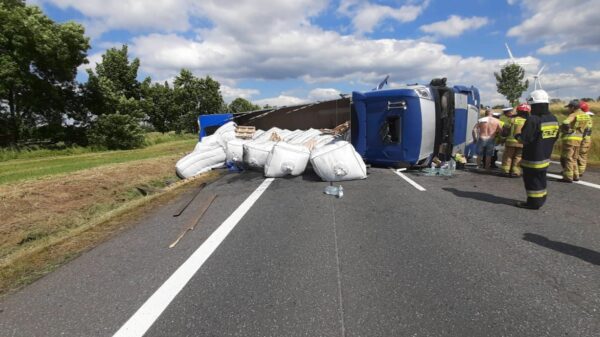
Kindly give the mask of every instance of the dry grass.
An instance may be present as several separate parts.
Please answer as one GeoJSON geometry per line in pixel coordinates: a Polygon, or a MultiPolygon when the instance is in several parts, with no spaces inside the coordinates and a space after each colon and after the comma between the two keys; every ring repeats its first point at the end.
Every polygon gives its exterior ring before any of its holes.
{"type": "MultiPolygon", "coordinates": [[[[168,178],[173,178],[174,165],[179,156],[171,156],[151,159],[94,168],[65,175],[53,176],[36,180],[0,185],[0,212],[3,216],[0,226],[0,293],[5,293],[37,279],[59,265],[93,246],[123,228],[123,224],[144,213],[150,202],[165,200],[175,195],[175,186],[166,187],[166,192],[144,197],[137,193],[135,187],[141,185],[153,185],[159,187],[168,178]]],[[[200,181],[215,178],[215,172],[201,177],[200,181]]]]}

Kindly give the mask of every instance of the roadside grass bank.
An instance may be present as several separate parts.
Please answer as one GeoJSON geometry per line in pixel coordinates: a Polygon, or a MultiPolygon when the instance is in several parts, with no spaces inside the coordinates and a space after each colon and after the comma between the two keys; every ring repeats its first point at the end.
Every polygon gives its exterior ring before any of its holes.
{"type": "MultiPolygon", "coordinates": [[[[124,163],[107,165],[79,171],[66,175],[56,175],[39,179],[0,185],[0,213],[4,215],[0,226],[0,296],[27,285],[135,223],[135,220],[176,196],[184,189],[217,179],[220,172],[210,172],[193,179],[181,181],[174,176],[174,164],[181,157],[173,155],[124,163]],[[140,186],[149,193],[145,195],[138,190],[140,186]],[[167,181],[176,183],[167,186],[167,181]]],[[[194,148],[187,145],[188,150],[194,148]]]]}
{"type": "MultiPolygon", "coordinates": [[[[37,159],[49,157],[77,155],[89,153],[106,152],[107,149],[96,147],[67,146],[63,144],[55,144],[50,146],[46,146],[32,145],[19,148],[0,148],[0,163],[10,160],[21,159],[37,159]]],[[[172,141],[183,140],[197,139],[197,134],[177,134],[174,132],[163,133],[157,132],[144,133],[144,147],[155,145],[172,141]]]]}
{"type": "Polygon", "coordinates": [[[0,162],[0,185],[15,182],[33,179],[48,176],[68,173],[100,166],[161,157],[188,152],[192,150],[197,141],[197,137],[193,135],[172,137],[153,137],[148,140],[151,145],[144,148],[131,150],[92,152],[87,152],[66,154],[58,150],[59,155],[49,156],[49,150],[30,151],[24,158],[0,162]],[[36,157],[37,153],[41,157],[36,157]]]}

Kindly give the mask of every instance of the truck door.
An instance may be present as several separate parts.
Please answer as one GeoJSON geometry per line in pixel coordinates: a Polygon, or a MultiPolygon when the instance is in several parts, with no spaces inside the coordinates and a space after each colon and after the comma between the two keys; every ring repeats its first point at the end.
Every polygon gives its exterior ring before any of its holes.
{"type": "Polygon", "coordinates": [[[399,162],[404,160],[403,155],[402,140],[403,118],[406,107],[406,102],[401,99],[393,97],[378,97],[377,100],[371,100],[366,103],[367,121],[367,142],[368,146],[367,151],[367,156],[374,159],[375,162],[397,166],[399,162]]]}

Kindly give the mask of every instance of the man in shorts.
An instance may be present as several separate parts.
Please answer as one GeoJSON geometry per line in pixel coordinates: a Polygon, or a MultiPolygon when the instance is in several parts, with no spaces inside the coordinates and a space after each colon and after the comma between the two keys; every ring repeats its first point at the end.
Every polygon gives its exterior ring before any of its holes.
{"type": "Polygon", "coordinates": [[[477,162],[479,167],[482,167],[482,159],[485,155],[485,169],[490,171],[491,161],[494,154],[495,140],[496,135],[501,132],[501,128],[500,121],[493,117],[493,113],[491,108],[487,107],[486,110],[486,116],[479,119],[473,129],[473,138],[477,140],[477,149],[478,153],[477,162]]]}

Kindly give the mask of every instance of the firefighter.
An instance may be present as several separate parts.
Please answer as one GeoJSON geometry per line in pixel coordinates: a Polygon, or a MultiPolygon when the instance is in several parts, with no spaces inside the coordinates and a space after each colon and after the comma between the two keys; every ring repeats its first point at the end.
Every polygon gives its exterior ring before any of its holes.
{"type": "Polygon", "coordinates": [[[509,120],[503,131],[507,136],[505,143],[505,149],[502,164],[502,170],[505,175],[511,177],[521,177],[521,171],[520,164],[522,157],[522,152],[523,144],[516,139],[515,135],[520,133],[531,109],[527,103],[522,103],[516,108],[517,115],[509,120]]]}
{"type": "Polygon", "coordinates": [[[579,109],[579,100],[572,100],[564,107],[567,107],[569,115],[563,122],[561,126],[561,140],[562,144],[561,159],[561,163],[563,170],[563,178],[559,181],[570,183],[579,180],[579,172],[577,162],[579,154],[579,149],[586,129],[591,121],[591,117],[579,109]]]}
{"type": "Polygon", "coordinates": [[[542,207],[546,200],[547,196],[546,183],[546,175],[547,169],[550,163],[550,158],[554,144],[558,136],[559,124],[555,116],[552,115],[549,110],[549,98],[547,93],[543,90],[536,90],[531,92],[528,101],[531,107],[531,114],[524,123],[520,134],[516,134],[515,138],[523,144],[521,165],[523,178],[527,196],[527,202],[519,202],[515,205],[520,208],[531,209],[538,209],[542,207]]]}
{"type": "Polygon", "coordinates": [[[592,118],[590,118],[595,114],[589,110],[589,106],[587,102],[581,100],[580,105],[580,109],[586,114],[590,117],[588,125],[584,133],[579,150],[577,161],[579,178],[581,178],[586,169],[588,155],[592,144],[591,140],[592,128],[592,118]]]}

